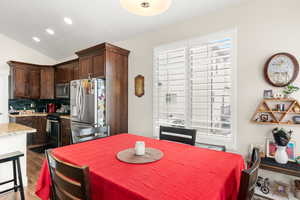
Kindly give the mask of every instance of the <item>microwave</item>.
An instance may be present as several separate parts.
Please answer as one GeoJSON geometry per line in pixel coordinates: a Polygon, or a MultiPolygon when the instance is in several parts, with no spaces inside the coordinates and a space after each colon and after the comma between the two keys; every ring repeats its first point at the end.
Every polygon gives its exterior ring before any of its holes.
{"type": "Polygon", "coordinates": [[[70,98],[70,84],[68,83],[64,83],[66,84],[56,84],[56,91],[55,91],[56,93],[55,94],[56,98],[70,98]]]}

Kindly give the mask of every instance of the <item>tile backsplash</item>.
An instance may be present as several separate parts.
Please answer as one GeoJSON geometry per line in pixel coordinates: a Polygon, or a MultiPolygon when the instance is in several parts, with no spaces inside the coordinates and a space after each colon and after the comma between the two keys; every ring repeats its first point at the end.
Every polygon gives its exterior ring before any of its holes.
{"type": "Polygon", "coordinates": [[[70,100],[68,99],[9,99],[9,103],[8,108],[9,110],[11,105],[12,106],[14,110],[34,110],[37,112],[42,112],[47,110],[47,104],[52,103],[56,104],[58,109],[62,105],[70,105],[70,100]],[[30,106],[34,105],[33,106],[33,107],[30,106]]]}

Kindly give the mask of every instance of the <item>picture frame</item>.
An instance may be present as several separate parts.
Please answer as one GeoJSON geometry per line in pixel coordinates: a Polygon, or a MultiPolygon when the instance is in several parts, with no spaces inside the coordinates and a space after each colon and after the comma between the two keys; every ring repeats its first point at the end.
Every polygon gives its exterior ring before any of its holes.
{"type": "Polygon", "coordinates": [[[137,76],[136,76],[134,80],[135,84],[135,94],[137,97],[141,97],[145,94],[144,85],[144,76],[140,75],[139,75],[137,76]]]}
{"type": "MultiPolygon", "coordinates": [[[[275,153],[277,149],[277,146],[273,139],[268,138],[266,141],[266,157],[270,158],[274,158],[275,157],[275,153]]],[[[289,159],[290,160],[288,161],[295,162],[296,156],[296,151],[295,153],[296,148],[296,144],[295,141],[290,141],[287,146],[287,151],[289,159]]]]}
{"type": "Polygon", "coordinates": [[[269,120],[269,115],[264,113],[261,113],[259,117],[260,121],[263,122],[268,122],[269,120]]]}
{"type": "Polygon", "coordinates": [[[272,192],[273,194],[283,197],[288,198],[289,196],[288,191],[289,193],[289,184],[284,183],[282,182],[276,181],[273,183],[272,192]]]}
{"type": "Polygon", "coordinates": [[[253,200],[275,200],[264,196],[263,196],[256,194],[255,195],[254,193],[253,200]]]}
{"type": "Polygon", "coordinates": [[[264,90],[263,95],[263,97],[266,98],[264,99],[273,98],[273,90],[264,90]]]}

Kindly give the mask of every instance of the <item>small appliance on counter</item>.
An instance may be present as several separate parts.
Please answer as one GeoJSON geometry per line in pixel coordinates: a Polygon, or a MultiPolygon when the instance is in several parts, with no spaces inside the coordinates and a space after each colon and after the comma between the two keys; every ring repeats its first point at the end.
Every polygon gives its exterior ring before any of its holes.
{"type": "Polygon", "coordinates": [[[55,113],[56,111],[56,105],[52,103],[48,103],[50,104],[47,104],[47,112],[50,113],[55,113]]]}

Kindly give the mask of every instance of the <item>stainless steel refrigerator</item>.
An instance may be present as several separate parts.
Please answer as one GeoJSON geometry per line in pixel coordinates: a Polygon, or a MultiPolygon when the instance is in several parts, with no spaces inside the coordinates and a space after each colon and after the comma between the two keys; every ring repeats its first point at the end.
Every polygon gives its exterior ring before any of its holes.
{"type": "Polygon", "coordinates": [[[70,86],[70,98],[71,120],[71,126],[73,143],[81,142],[85,141],[99,137],[104,137],[109,135],[109,128],[106,123],[106,116],[105,112],[106,108],[106,100],[105,79],[83,79],[81,80],[77,80],[71,81],[70,86]]]}

